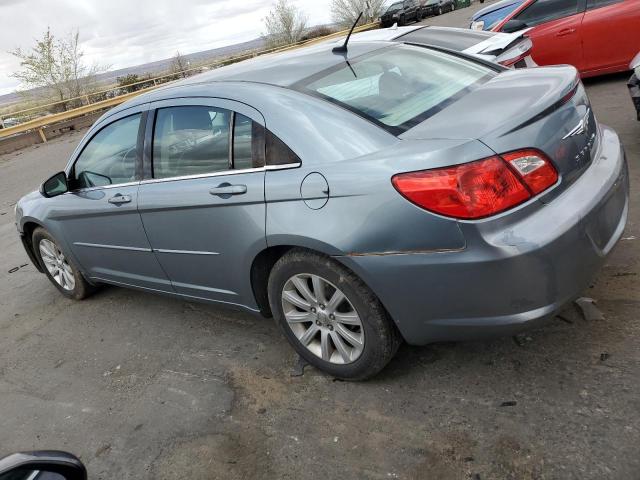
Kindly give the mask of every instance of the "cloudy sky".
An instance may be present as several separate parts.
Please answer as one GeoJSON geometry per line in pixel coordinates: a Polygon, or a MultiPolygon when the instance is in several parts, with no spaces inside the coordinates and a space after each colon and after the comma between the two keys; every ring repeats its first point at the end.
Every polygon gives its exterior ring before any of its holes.
{"type": "MultiPolygon", "coordinates": [[[[19,61],[7,52],[17,47],[29,49],[50,25],[53,35],[65,35],[76,28],[80,28],[80,42],[89,63],[108,64],[114,69],[132,66],[171,57],[179,50],[183,54],[201,51],[254,39],[264,31],[262,19],[266,16],[274,0],[0,0],[0,94],[10,93],[19,87],[18,81],[8,76],[19,68],[19,61]]],[[[310,25],[330,22],[329,0],[290,0],[308,15],[310,25]]]]}

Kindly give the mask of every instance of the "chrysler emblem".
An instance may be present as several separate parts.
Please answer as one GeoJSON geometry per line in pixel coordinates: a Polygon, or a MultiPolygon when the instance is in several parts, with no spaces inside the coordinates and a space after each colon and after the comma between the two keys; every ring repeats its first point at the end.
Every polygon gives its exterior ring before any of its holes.
{"type": "Polygon", "coordinates": [[[573,136],[578,135],[585,133],[588,127],[590,111],[588,107],[586,113],[576,126],[567,133],[562,139],[566,139],[573,136]]]}

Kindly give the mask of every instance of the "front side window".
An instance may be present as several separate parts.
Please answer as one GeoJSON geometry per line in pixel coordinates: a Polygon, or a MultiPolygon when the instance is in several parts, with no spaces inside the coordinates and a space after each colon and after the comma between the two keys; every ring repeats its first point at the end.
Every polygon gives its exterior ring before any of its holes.
{"type": "Polygon", "coordinates": [[[318,96],[347,108],[357,114],[375,122],[392,133],[399,134],[422,122],[491,78],[497,73],[493,70],[478,63],[426,48],[408,45],[399,45],[374,52],[319,73],[297,84],[295,88],[318,96]]]}
{"type": "Polygon", "coordinates": [[[578,0],[538,0],[518,14],[515,18],[523,22],[528,26],[534,26],[543,23],[573,15],[578,13],[578,0]]]}
{"type": "Polygon", "coordinates": [[[230,169],[230,126],[231,114],[229,110],[212,107],[196,106],[181,106],[177,107],[163,108],[157,110],[154,132],[153,147],[153,178],[165,178],[211,173],[230,169]]]}
{"type": "Polygon", "coordinates": [[[116,121],[99,131],[89,142],[85,147],[75,163],[71,177],[76,188],[85,188],[112,185],[135,181],[136,162],[138,157],[138,137],[141,114],[137,114],[116,121]]]}

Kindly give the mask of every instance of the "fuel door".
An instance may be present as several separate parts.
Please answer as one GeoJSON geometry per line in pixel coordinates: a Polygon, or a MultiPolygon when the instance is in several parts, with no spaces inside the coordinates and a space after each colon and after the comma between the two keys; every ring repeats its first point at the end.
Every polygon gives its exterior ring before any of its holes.
{"type": "Polygon", "coordinates": [[[302,181],[300,189],[301,196],[305,203],[310,209],[317,210],[325,206],[328,201],[330,192],[328,183],[325,177],[321,173],[313,172],[307,175],[302,181]]]}

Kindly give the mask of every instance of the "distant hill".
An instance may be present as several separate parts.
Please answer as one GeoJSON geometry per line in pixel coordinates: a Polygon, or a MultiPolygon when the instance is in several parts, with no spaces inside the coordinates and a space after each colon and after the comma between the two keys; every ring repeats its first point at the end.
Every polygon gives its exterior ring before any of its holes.
{"type": "MultiPolygon", "coordinates": [[[[247,51],[264,48],[264,39],[258,38],[253,40],[237,44],[184,55],[183,56],[186,60],[194,63],[200,63],[209,61],[213,62],[218,59],[247,51]]],[[[157,76],[168,71],[170,69],[172,58],[152,62],[141,65],[114,70],[103,73],[96,76],[96,80],[100,83],[107,85],[116,83],[117,77],[133,74],[139,75],[148,73],[153,76],[157,76]]],[[[13,92],[5,95],[0,95],[0,105],[10,104],[20,100],[22,97],[17,93],[13,92]]]]}

